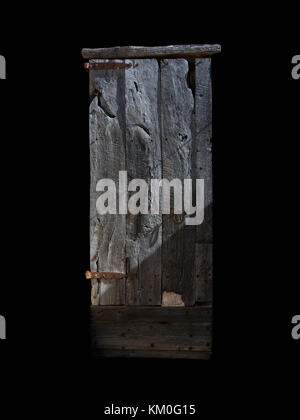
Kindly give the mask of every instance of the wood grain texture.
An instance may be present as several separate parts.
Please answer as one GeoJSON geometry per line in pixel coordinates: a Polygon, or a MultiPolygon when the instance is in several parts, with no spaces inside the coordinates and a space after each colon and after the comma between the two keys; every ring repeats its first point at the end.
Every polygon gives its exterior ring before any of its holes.
{"type": "Polygon", "coordinates": [[[114,59],[118,58],[123,59],[136,58],[183,57],[203,57],[212,55],[221,51],[221,46],[218,44],[214,44],[210,45],[180,45],[158,46],[151,47],[145,46],[127,46],[108,48],[97,48],[93,49],[87,48],[82,48],[82,56],[87,59],[91,59],[95,58],[102,59],[114,59]]]}
{"type": "MultiPolygon", "coordinates": [[[[133,272],[138,274],[136,279],[92,280],[92,305],[161,305],[163,292],[166,296],[174,295],[187,306],[193,306],[196,300],[201,303],[212,300],[212,170],[211,95],[210,58],[192,59],[170,59],[166,60],[146,59],[125,60],[133,65],[129,68],[109,70],[90,70],[90,142],[91,164],[91,271],[133,272]],[[151,178],[166,179],[205,178],[205,208],[204,221],[199,227],[173,223],[171,216],[133,214],[99,215],[96,211],[96,201],[100,193],[95,191],[98,179],[107,178],[114,179],[118,188],[119,170],[128,170],[128,181],[134,178],[142,179],[149,183],[151,178]]],[[[91,62],[119,62],[123,60],[92,59],[91,62]]],[[[171,212],[174,201],[171,197],[171,212]]]]}
{"type": "MultiPolygon", "coordinates": [[[[177,336],[163,335],[159,335],[157,330],[155,336],[143,336],[140,334],[137,336],[116,336],[116,335],[109,337],[93,334],[93,346],[104,349],[120,349],[124,348],[128,350],[143,350],[154,349],[170,351],[174,350],[195,351],[207,351],[211,349],[210,336],[189,336],[182,334],[177,336]]],[[[172,330],[171,324],[169,327],[170,333],[172,330]]]]}
{"type": "Polygon", "coordinates": [[[203,178],[205,183],[204,194],[204,203],[205,207],[203,223],[197,227],[197,242],[202,243],[212,243],[213,239],[212,222],[213,184],[212,183],[212,100],[211,77],[211,58],[195,59],[195,113],[196,135],[196,178],[203,178]]]}
{"type": "Polygon", "coordinates": [[[139,359],[141,358],[146,359],[184,359],[194,359],[209,360],[211,357],[211,351],[178,351],[154,350],[150,349],[144,350],[128,350],[124,348],[120,350],[110,349],[95,349],[92,353],[93,359],[118,358],[122,358],[139,359]]]}
{"type": "MultiPolygon", "coordinates": [[[[192,158],[194,145],[194,130],[193,125],[194,99],[192,91],[187,83],[189,71],[188,61],[184,59],[170,59],[161,63],[161,106],[163,178],[170,180],[177,178],[182,181],[188,178],[193,178],[192,158]]],[[[166,214],[163,218],[163,249],[162,256],[163,264],[162,285],[163,291],[180,294],[185,305],[191,307],[195,302],[194,260],[195,238],[196,231],[195,226],[174,223],[170,215],[166,214]]],[[[173,211],[174,200],[172,196],[171,201],[171,211],[173,211]]]]}
{"type": "Polygon", "coordinates": [[[91,313],[91,325],[92,347],[94,352],[103,357],[112,357],[113,352],[116,357],[136,357],[135,351],[140,352],[140,357],[147,357],[190,358],[199,358],[202,353],[208,354],[211,350],[211,307],[177,308],[165,308],[149,307],[93,307],[91,313]]]}
{"type": "MultiPolygon", "coordinates": [[[[126,167],[128,178],[128,183],[133,179],[142,179],[149,185],[152,178],[161,178],[161,149],[158,102],[159,90],[159,69],[157,60],[153,59],[132,60],[132,67],[125,71],[125,104],[126,132],[126,167]]],[[[136,279],[126,279],[126,305],[161,305],[161,257],[162,235],[162,216],[149,214],[127,214],[126,235],[126,255],[129,264],[128,271],[137,274],[136,279]]],[[[150,208],[150,194],[147,195],[148,208],[150,208]]]]}
{"type": "Polygon", "coordinates": [[[196,302],[212,302],[212,271],[213,267],[212,262],[213,244],[202,244],[196,243],[195,264],[195,270],[196,294],[196,302]]]}
{"type": "Polygon", "coordinates": [[[205,183],[204,194],[204,220],[202,224],[197,226],[196,265],[195,278],[196,284],[196,300],[200,302],[212,300],[212,294],[213,240],[213,227],[212,223],[213,217],[213,192],[212,169],[212,98],[211,75],[211,59],[207,58],[195,59],[195,108],[196,140],[196,165],[195,172],[197,178],[203,178],[205,183]]]}
{"type": "MultiPolygon", "coordinates": [[[[84,50],[84,54],[94,62],[115,62],[132,63],[131,67],[109,70],[90,70],[90,154],[91,158],[90,223],[90,271],[131,272],[138,274],[135,279],[92,279],[91,335],[94,357],[166,358],[209,359],[211,354],[212,324],[212,203],[212,147],[211,108],[212,104],[210,67],[211,60],[208,56],[220,50],[219,46],[193,46],[144,47],[118,47],[111,49],[84,50]],[[97,213],[96,204],[100,192],[96,190],[97,181],[104,178],[114,179],[118,189],[119,171],[127,170],[128,182],[134,179],[143,179],[149,185],[151,179],[174,179],[201,178],[205,180],[204,195],[205,207],[204,222],[199,226],[175,224],[170,215],[132,214],[120,214],[117,201],[117,215],[101,215],[97,213]]],[[[171,213],[173,210],[174,199],[171,194],[171,213]]],[[[150,194],[147,201],[150,207],[150,194]]]]}
{"type": "Polygon", "coordinates": [[[99,336],[108,338],[113,337],[126,337],[130,339],[138,337],[149,337],[153,339],[157,334],[165,337],[170,336],[178,337],[179,336],[186,336],[190,338],[199,335],[208,336],[211,332],[211,323],[205,323],[193,322],[186,323],[182,321],[177,323],[170,322],[170,323],[157,322],[155,319],[147,323],[142,323],[137,319],[134,321],[128,322],[116,323],[109,321],[99,323],[95,322],[91,328],[92,333],[99,336]]]}
{"type": "MultiPolygon", "coordinates": [[[[107,178],[113,179],[118,187],[119,170],[125,170],[125,138],[124,115],[124,69],[119,70],[108,70],[102,71],[94,70],[90,72],[90,148],[91,166],[90,213],[90,267],[91,271],[125,272],[125,253],[126,219],[125,215],[115,214],[100,215],[96,210],[96,201],[100,194],[96,189],[97,180],[107,178]]],[[[117,305],[125,303],[125,279],[98,280],[94,279],[92,283],[92,305],[117,305]]]]}
{"type": "Polygon", "coordinates": [[[118,323],[127,322],[142,322],[149,323],[153,322],[168,323],[172,320],[172,323],[178,323],[182,322],[193,323],[211,322],[212,318],[212,310],[211,306],[178,307],[154,307],[148,306],[132,307],[120,306],[108,307],[96,306],[91,308],[91,312],[92,322],[104,322],[106,321],[118,323]]]}

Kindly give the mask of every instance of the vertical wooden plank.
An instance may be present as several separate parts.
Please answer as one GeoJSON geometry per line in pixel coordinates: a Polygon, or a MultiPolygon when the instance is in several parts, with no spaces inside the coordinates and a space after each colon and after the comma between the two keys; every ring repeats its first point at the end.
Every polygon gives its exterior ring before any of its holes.
{"type": "MultiPolygon", "coordinates": [[[[183,59],[170,59],[161,61],[161,113],[162,135],[162,155],[163,165],[162,169],[163,177],[170,181],[175,178],[182,180],[193,177],[193,168],[192,161],[194,146],[194,99],[192,89],[188,86],[189,70],[188,60],[183,59]]],[[[196,227],[184,224],[174,224],[170,215],[163,215],[163,251],[162,255],[163,267],[163,292],[171,292],[179,294],[185,306],[189,306],[195,304],[195,281],[194,268],[196,227]]],[[[175,200],[171,199],[171,207],[175,200]]]]}
{"type": "Polygon", "coordinates": [[[211,58],[195,59],[195,113],[196,135],[196,177],[204,179],[204,220],[202,224],[197,227],[196,263],[197,267],[195,271],[196,279],[196,297],[197,301],[212,301],[212,245],[213,241],[212,218],[213,192],[212,187],[212,101],[211,78],[211,58]]]}
{"type": "Polygon", "coordinates": [[[196,267],[195,271],[196,279],[196,301],[201,302],[212,302],[212,252],[213,244],[206,244],[196,243],[195,262],[196,267]]]}
{"type": "MultiPolygon", "coordinates": [[[[161,153],[160,128],[158,108],[159,92],[159,71],[157,59],[139,59],[137,60],[126,60],[132,63],[132,67],[127,69],[125,73],[125,107],[126,129],[126,167],[128,179],[128,183],[133,179],[141,179],[146,181],[150,189],[150,178],[161,178],[161,153]]],[[[126,229],[127,233],[126,244],[126,256],[128,260],[128,271],[138,274],[136,279],[126,279],[126,305],[161,305],[161,256],[162,234],[162,214],[152,215],[149,208],[149,214],[139,214],[135,215],[128,213],[126,229]]]]}
{"type": "MultiPolygon", "coordinates": [[[[96,210],[96,201],[101,193],[96,191],[97,182],[101,179],[108,178],[114,180],[118,188],[119,171],[125,170],[125,137],[124,114],[124,84],[125,78],[124,69],[115,69],[111,70],[90,70],[90,154],[91,158],[90,211],[90,267],[92,271],[125,272],[125,251],[126,215],[112,214],[100,215],[96,210]]],[[[125,303],[125,279],[109,279],[100,281],[92,280],[92,305],[119,305],[125,303]]],[[[119,60],[90,60],[95,62],[112,61],[121,61],[119,60]]]]}

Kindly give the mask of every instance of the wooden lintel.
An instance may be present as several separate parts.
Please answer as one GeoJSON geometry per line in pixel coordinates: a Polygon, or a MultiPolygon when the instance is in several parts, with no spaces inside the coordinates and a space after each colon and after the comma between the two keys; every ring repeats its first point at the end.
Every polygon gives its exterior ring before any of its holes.
{"type": "Polygon", "coordinates": [[[111,48],[94,48],[96,49],[86,48],[82,48],[82,56],[87,59],[119,59],[142,58],[177,58],[206,57],[221,52],[221,46],[218,44],[207,44],[203,45],[180,45],[158,46],[119,46],[111,48]]]}

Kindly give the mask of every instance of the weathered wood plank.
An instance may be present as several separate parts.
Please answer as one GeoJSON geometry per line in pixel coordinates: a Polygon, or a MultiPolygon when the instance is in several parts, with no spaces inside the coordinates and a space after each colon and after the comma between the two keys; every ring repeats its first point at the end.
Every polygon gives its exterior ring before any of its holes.
{"type": "Polygon", "coordinates": [[[212,271],[213,267],[212,262],[212,258],[213,244],[202,244],[196,243],[195,263],[196,267],[195,271],[196,281],[196,302],[212,302],[212,271]]]}
{"type": "Polygon", "coordinates": [[[124,59],[137,58],[180,57],[200,57],[209,56],[213,54],[221,52],[221,46],[217,44],[213,44],[209,45],[205,44],[206,45],[180,45],[158,46],[151,47],[145,46],[127,46],[108,48],[97,48],[93,49],[87,48],[82,48],[82,57],[89,59],[96,58],[105,59],[112,59],[117,58],[124,59]]]}
{"type": "Polygon", "coordinates": [[[196,277],[196,301],[212,301],[212,276],[213,258],[212,254],[213,248],[213,227],[212,223],[213,215],[213,195],[212,172],[212,99],[211,76],[211,59],[207,58],[195,59],[195,95],[196,137],[196,169],[195,167],[196,178],[204,178],[204,220],[202,224],[197,226],[196,265],[195,275],[196,277]]]}
{"type": "Polygon", "coordinates": [[[155,339],[156,336],[190,337],[197,336],[209,336],[211,332],[211,322],[197,323],[189,323],[183,322],[173,323],[171,319],[169,323],[153,322],[143,323],[138,321],[118,323],[110,322],[111,321],[94,322],[91,327],[91,332],[103,337],[123,337],[132,338],[149,337],[155,339]]]}
{"type": "Polygon", "coordinates": [[[173,351],[175,350],[180,351],[209,351],[211,348],[210,336],[205,336],[188,337],[180,336],[177,337],[173,336],[160,336],[150,337],[146,336],[134,337],[117,337],[119,336],[106,337],[100,336],[93,334],[93,347],[104,349],[122,349],[122,348],[130,350],[143,350],[152,349],[173,351]]]}
{"type": "Polygon", "coordinates": [[[202,243],[213,243],[212,218],[213,191],[212,178],[212,100],[211,77],[211,58],[195,59],[195,113],[196,135],[196,153],[197,157],[196,162],[196,177],[204,179],[204,205],[205,207],[203,223],[197,227],[197,242],[202,243]]]}
{"type": "Polygon", "coordinates": [[[157,357],[167,357],[171,358],[184,357],[191,358],[183,353],[178,354],[173,352],[189,352],[193,353],[210,352],[211,348],[211,307],[179,307],[175,308],[165,307],[152,307],[148,306],[134,307],[121,306],[117,307],[102,306],[100,307],[92,307],[91,314],[91,327],[92,347],[93,351],[106,357],[110,357],[110,352],[115,352],[121,357],[126,357],[128,351],[134,357],[132,351],[140,351],[144,356],[153,357],[152,352],[158,351],[157,357]]]}
{"type": "MultiPolygon", "coordinates": [[[[126,215],[110,214],[101,215],[96,210],[97,199],[101,193],[96,191],[97,182],[101,179],[109,178],[115,181],[117,187],[119,171],[125,169],[125,139],[124,116],[124,82],[125,78],[124,69],[118,70],[90,70],[90,154],[91,158],[90,221],[90,271],[125,272],[125,253],[126,215]]],[[[119,305],[125,303],[125,279],[92,280],[92,305],[119,305]]]]}
{"type": "MultiPolygon", "coordinates": [[[[131,67],[125,71],[125,104],[126,132],[126,168],[129,182],[133,179],[145,180],[149,187],[151,178],[161,178],[161,150],[158,108],[158,98],[159,72],[157,60],[153,59],[146,59],[142,60],[134,60],[131,67]]],[[[162,216],[149,214],[133,214],[129,212],[127,218],[126,256],[129,262],[128,271],[138,274],[135,279],[126,279],[126,305],[161,305],[161,256],[162,234],[162,216]]],[[[149,194],[147,194],[147,201],[149,210],[149,194]]],[[[129,197],[135,195],[133,191],[129,197]]]]}
{"type": "MultiPolygon", "coordinates": [[[[194,99],[192,91],[187,83],[189,68],[188,61],[183,59],[173,59],[161,61],[161,102],[163,178],[170,181],[176,178],[182,180],[193,177],[192,158],[194,144],[194,130],[193,125],[194,99]]],[[[163,215],[163,250],[162,254],[163,268],[162,284],[164,292],[173,292],[181,295],[183,303],[187,306],[194,305],[195,299],[194,260],[195,226],[174,223],[170,215],[163,215]]],[[[171,201],[171,207],[173,207],[174,200],[172,196],[171,201]]]]}
{"type": "Polygon", "coordinates": [[[153,359],[151,358],[174,359],[196,359],[209,360],[211,357],[211,352],[197,351],[168,351],[147,349],[146,351],[140,350],[127,350],[123,349],[119,350],[111,349],[95,349],[92,354],[93,359],[112,358],[146,358],[153,359]]]}
{"type": "Polygon", "coordinates": [[[106,306],[95,306],[91,308],[91,323],[100,322],[107,322],[124,323],[128,322],[153,323],[199,323],[204,323],[211,322],[212,318],[212,308],[208,306],[180,307],[158,307],[144,306],[136,307],[116,306],[112,307],[106,306]]]}

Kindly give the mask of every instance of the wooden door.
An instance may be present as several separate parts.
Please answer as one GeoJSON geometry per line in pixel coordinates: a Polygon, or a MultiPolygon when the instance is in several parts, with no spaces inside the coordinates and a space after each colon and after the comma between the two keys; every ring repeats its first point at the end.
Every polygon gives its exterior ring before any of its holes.
{"type": "MultiPolygon", "coordinates": [[[[91,271],[102,272],[136,273],[136,278],[125,278],[93,280],[92,303],[96,305],[180,305],[191,306],[200,301],[211,301],[211,255],[212,251],[211,210],[212,200],[211,187],[211,107],[210,58],[192,60],[180,59],[159,60],[155,59],[109,60],[114,63],[127,63],[130,67],[90,70],[90,136],[91,172],[91,271]],[[150,184],[151,179],[205,179],[205,220],[200,226],[188,226],[184,223],[176,224],[170,214],[97,214],[96,201],[100,194],[96,189],[98,180],[106,178],[114,179],[118,193],[119,171],[127,171],[128,182],[133,179],[142,179],[150,184]]],[[[99,64],[108,60],[94,60],[99,64]]]]}
{"type": "MultiPolygon", "coordinates": [[[[89,59],[90,88],[90,155],[91,159],[90,220],[90,268],[91,272],[124,273],[122,278],[92,278],[92,305],[99,308],[93,311],[96,348],[118,355],[126,350],[128,355],[144,355],[153,352],[159,357],[206,357],[210,350],[211,330],[212,276],[212,205],[211,58],[207,55],[203,57],[164,58],[89,59]],[[171,214],[140,214],[131,214],[120,198],[121,194],[127,195],[128,200],[134,192],[125,190],[132,179],[143,179],[150,185],[152,179],[176,179],[204,179],[204,221],[198,225],[179,224],[177,218],[171,214]],[[98,187],[99,180],[108,178],[115,182],[117,194],[116,214],[98,214],[97,201],[101,193],[98,187]],[[120,171],[127,174],[127,184],[119,185],[120,171]],[[193,356],[187,356],[187,349],[193,356]]],[[[171,209],[175,199],[171,195],[171,209]]]]}

